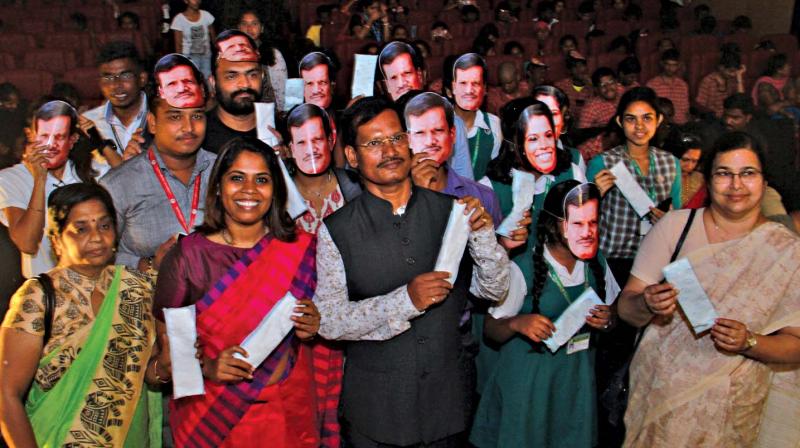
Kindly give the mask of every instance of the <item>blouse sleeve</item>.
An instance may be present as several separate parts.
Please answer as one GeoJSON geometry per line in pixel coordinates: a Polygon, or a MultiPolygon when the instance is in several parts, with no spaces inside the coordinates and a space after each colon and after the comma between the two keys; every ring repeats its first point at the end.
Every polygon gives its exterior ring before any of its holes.
{"type": "Polygon", "coordinates": [[[642,241],[631,269],[631,274],[649,285],[659,283],[663,278],[662,268],[669,264],[669,260],[676,245],[677,240],[685,225],[688,214],[685,210],[668,212],[647,234],[642,241]]]}
{"type": "Polygon", "coordinates": [[[181,252],[179,243],[171,249],[162,262],[160,267],[156,285],[153,303],[153,316],[160,321],[164,322],[163,308],[172,308],[184,306],[187,302],[189,293],[188,268],[187,263],[181,252]]]}
{"type": "Polygon", "coordinates": [[[9,309],[2,324],[2,327],[19,329],[27,333],[38,336],[44,336],[44,294],[38,281],[34,279],[29,279],[22,285],[10,299],[9,309]]]}

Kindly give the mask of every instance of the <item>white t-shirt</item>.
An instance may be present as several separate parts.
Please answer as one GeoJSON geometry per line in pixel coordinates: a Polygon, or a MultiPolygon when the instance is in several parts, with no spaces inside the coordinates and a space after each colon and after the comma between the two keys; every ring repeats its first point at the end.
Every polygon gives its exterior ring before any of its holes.
{"type": "Polygon", "coordinates": [[[214,23],[214,17],[206,11],[200,9],[200,19],[195,22],[190,22],[182,12],[178,14],[174,17],[170,29],[182,32],[182,53],[185,55],[207,55],[211,54],[208,27],[214,23]]]}
{"type": "MultiPolygon", "coordinates": [[[[8,221],[4,208],[15,207],[24,210],[28,208],[29,203],[34,184],[33,176],[24,164],[20,163],[0,171],[0,221],[3,225],[8,226],[8,221]]],[[[45,230],[39,249],[35,255],[21,253],[22,273],[26,279],[52,269],[57,262],[52,252],[50,241],[45,230]]],[[[67,165],[63,174],[61,181],[48,173],[45,189],[46,198],[58,187],[70,184],[81,182],[71,161],[67,161],[67,165]]],[[[45,229],[49,227],[49,214],[45,214],[45,229]]]]}

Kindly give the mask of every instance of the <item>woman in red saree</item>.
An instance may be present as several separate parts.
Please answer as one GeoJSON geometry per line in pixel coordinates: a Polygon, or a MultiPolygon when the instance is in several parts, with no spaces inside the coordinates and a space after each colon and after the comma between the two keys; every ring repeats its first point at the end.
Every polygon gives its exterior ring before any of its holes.
{"type": "Polygon", "coordinates": [[[307,342],[318,332],[320,316],[312,300],[316,284],[315,255],[317,242],[312,235],[297,229],[286,211],[286,186],[273,150],[267,145],[253,138],[237,138],[227,143],[221,150],[209,182],[204,224],[194,233],[182,239],[164,260],[155,295],[157,323],[161,351],[155,369],[161,381],[167,381],[171,374],[166,328],[163,321],[163,309],[195,304],[198,342],[201,347],[205,394],[170,401],[170,424],[176,446],[217,447],[251,446],[261,440],[274,447],[325,447],[339,430],[322,424],[317,400],[327,400],[316,392],[311,346],[307,342]],[[234,357],[236,353],[247,356],[240,345],[287,292],[299,298],[293,319],[294,328],[261,365],[254,366],[234,357]]]}

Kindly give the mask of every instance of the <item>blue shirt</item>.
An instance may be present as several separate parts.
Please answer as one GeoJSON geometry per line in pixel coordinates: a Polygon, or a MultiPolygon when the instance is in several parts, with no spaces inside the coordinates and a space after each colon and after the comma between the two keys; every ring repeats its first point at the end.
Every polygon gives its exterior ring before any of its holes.
{"type": "Polygon", "coordinates": [[[456,129],[456,138],[454,144],[454,148],[449,163],[453,170],[461,176],[469,180],[474,180],[474,176],[471,163],[468,142],[466,125],[462,119],[454,114],[454,125],[456,129]]]}
{"type": "Polygon", "coordinates": [[[495,229],[502,220],[502,215],[498,199],[492,189],[475,181],[462,176],[457,173],[453,170],[448,170],[446,187],[442,192],[458,198],[462,198],[466,196],[472,196],[478,198],[483,206],[492,218],[495,229]]]}

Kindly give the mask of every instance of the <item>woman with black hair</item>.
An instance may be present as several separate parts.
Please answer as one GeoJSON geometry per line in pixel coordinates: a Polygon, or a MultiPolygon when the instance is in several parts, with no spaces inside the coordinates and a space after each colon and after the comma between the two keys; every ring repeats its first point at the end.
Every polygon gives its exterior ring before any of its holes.
{"type": "MultiPolygon", "coordinates": [[[[209,180],[203,225],[194,233],[180,240],[164,260],[155,293],[155,316],[161,351],[154,369],[160,382],[169,382],[172,374],[163,309],[195,305],[205,394],[170,401],[170,424],[176,446],[248,446],[258,439],[269,440],[270,446],[291,448],[331,446],[322,436],[317,406],[319,390],[315,383],[310,342],[319,329],[320,315],[312,300],[316,286],[315,263],[315,237],[297,228],[286,210],[287,189],[274,149],[252,137],[231,139],[220,151],[209,180]],[[292,329],[262,364],[252,365],[235,355],[249,357],[241,344],[289,291],[296,299],[292,329]]],[[[337,437],[335,430],[324,437],[337,437]]]]}
{"type": "Polygon", "coordinates": [[[58,266],[34,279],[29,279],[14,295],[0,333],[0,429],[9,446],[160,446],[160,431],[153,432],[148,423],[160,421],[160,393],[148,393],[144,381],[157,383],[153,374],[155,330],[151,309],[156,271],[144,273],[113,264],[118,241],[117,217],[111,197],[105,189],[94,183],[75,183],[55,189],[48,198],[49,224],[48,233],[58,258],[58,266]]]}
{"type": "MultiPolygon", "coordinates": [[[[582,179],[582,174],[577,166],[571,163],[569,154],[556,148],[553,118],[547,105],[531,98],[521,98],[508,103],[501,112],[502,118],[501,123],[514,123],[504,130],[504,135],[513,136],[514,141],[504,140],[499,156],[489,163],[487,174],[490,184],[498,198],[503,216],[508,216],[513,209],[515,200],[524,200],[524,198],[514,198],[512,186],[515,178],[533,177],[535,182],[534,195],[530,211],[532,222],[531,233],[525,244],[509,251],[509,256],[515,264],[524,279],[524,290],[527,301],[530,296],[534,267],[530,256],[536,243],[537,222],[540,217],[545,196],[551,187],[561,182],[573,179],[582,179]]],[[[483,332],[483,321],[482,314],[474,314],[473,332],[481,342],[481,348],[476,361],[478,392],[482,393],[483,386],[497,362],[499,345],[480,336],[483,332]]]]}
{"type": "Polygon", "coordinates": [[[485,385],[470,440],[477,447],[518,446],[559,446],[592,447],[597,441],[597,412],[594,373],[594,351],[590,344],[590,333],[608,329],[612,320],[612,309],[606,304],[592,306],[582,329],[565,344],[555,348],[545,349],[542,343],[555,333],[554,321],[588,289],[592,288],[605,303],[613,301],[619,289],[598,251],[598,217],[600,194],[595,185],[569,180],[554,186],[546,195],[536,228],[536,242],[533,251],[525,254],[531,260],[535,270],[527,278],[533,285],[519,315],[505,319],[486,318],[485,333],[487,337],[502,345],[496,368],[485,385]]]}

